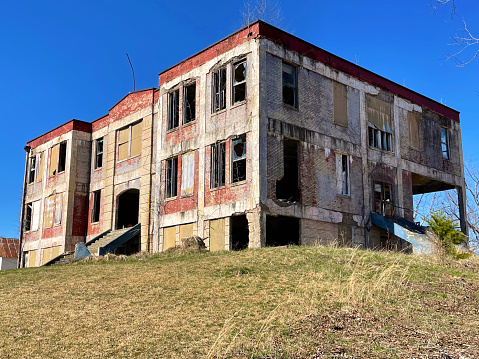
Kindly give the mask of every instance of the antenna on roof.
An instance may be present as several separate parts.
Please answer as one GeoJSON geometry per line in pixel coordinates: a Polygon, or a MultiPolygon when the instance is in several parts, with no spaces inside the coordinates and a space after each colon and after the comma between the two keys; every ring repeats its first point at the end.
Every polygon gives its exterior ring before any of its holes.
{"type": "Polygon", "coordinates": [[[126,55],[130,64],[132,72],[133,77],[133,81],[134,89],[133,91],[135,91],[135,79],[134,70],[130,59],[128,53],[126,53],[126,55]]]}

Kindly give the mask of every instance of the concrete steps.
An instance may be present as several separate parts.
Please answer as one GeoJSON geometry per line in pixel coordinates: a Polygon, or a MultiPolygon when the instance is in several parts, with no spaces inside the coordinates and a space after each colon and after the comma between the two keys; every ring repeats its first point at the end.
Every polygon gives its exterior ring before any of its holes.
{"type": "Polygon", "coordinates": [[[98,251],[100,247],[102,247],[106,245],[118,237],[126,232],[132,228],[125,228],[123,229],[113,230],[106,235],[97,240],[93,243],[89,244],[87,242],[86,246],[92,255],[98,255],[98,251]]]}

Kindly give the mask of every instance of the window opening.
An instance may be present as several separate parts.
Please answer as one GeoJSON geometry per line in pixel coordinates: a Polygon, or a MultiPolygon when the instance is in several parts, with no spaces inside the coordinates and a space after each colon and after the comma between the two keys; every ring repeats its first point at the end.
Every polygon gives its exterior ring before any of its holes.
{"type": "Polygon", "coordinates": [[[97,169],[102,167],[103,149],[103,137],[98,139],[95,142],[95,158],[94,169],[97,169]]]}
{"type": "Polygon", "coordinates": [[[297,78],[296,67],[283,62],[282,67],[282,72],[283,94],[283,103],[297,108],[297,78]]]}
{"type": "Polygon", "coordinates": [[[60,143],[59,152],[58,169],[58,173],[64,172],[65,171],[66,159],[66,149],[67,143],[68,142],[64,141],[60,143]]]}
{"type": "Polygon", "coordinates": [[[225,184],[225,142],[221,142],[211,145],[211,173],[210,188],[214,188],[226,185],[225,184]]]}
{"type": "Polygon", "coordinates": [[[195,155],[194,151],[186,154],[182,155],[181,160],[182,158],[181,165],[182,163],[181,174],[181,196],[186,196],[193,195],[194,191],[194,182],[195,168],[195,164],[194,159],[195,155]]]}
{"type": "Polygon", "coordinates": [[[349,156],[344,154],[341,154],[341,194],[344,195],[350,195],[350,191],[349,164],[349,156]]]}
{"type": "Polygon", "coordinates": [[[392,218],[394,214],[394,207],[392,198],[392,194],[391,185],[383,182],[378,182],[374,184],[374,190],[375,212],[385,217],[392,218]]]}
{"type": "Polygon", "coordinates": [[[31,156],[30,159],[30,164],[28,182],[29,184],[35,181],[36,167],[36,156],[31,156]]]}
{"type": "Polygon", "coordinates": [[[223,68],[213,73],[213,101],[212,112],[217,112],[226,108],[226,68],[223,68]]]}
{"type": "Polygon", "coordinates": [[[297,140],[285,138],[283,142],[283,154],[284,174],[282,178],[276,182],[276,199],[289,202],[298,202],[300,199],[299,178],[298,147],[299,143],[297,140]]]}
{"type": "Polygon", "coordinates": [[[247,65],[246,61],[242,61],[242,62],[234,64],[233,93],[233,105],[240,102],[245,101],[246,97],[246,65],[247,65]]]}
{"type": "Polygon", "coordinates": [[[449,154],[448,137],[447,128],[441,127],[441,144],[442,154],[443,158],[448,160],[449,158],[449,154]]]}
{"type": "Polygon", "coordinates": [[[392,152],[392,134],[388,132],[377,129],[371,126],[368,127],[369,137],[369,146],[372,147],[386,151],[388,151],[392,152]]]}
{"type": "Polygon", "coordinates": [[[175,157],[170,159],[166,160],[166,190],[165,194],[166,198],[176,197],[177,195],[177,179],[178,157],[175,157]]]}
{"type": "Polygon", "coordinates": [[[179,125],[179,90],[176,90],[168,94],[168,123],[167,130],[170,130],[178,127],[179,125]]]}
{"type": "Polygon", "coordinates": [[[100,216],[100,212],[101,194],[101,190],[99,190],[93,192],[93,202],[92,213],[91,222],[94,223],[99,222],[100,216]]]}
{"type": "Polygon", "coordinates": [[[266,215],[266,246],[275,246],[298,245],[300,244],[300,221],[298,218],[282,216],[276,216],[266,215]]]}
{"type": "Polygon", "coordinates": [[[32,223],[33,207],[32,203],[28,203],[26,206],[25,221],[25,231],[30,231],[32,227],[32,223]]]}
{"type": "Polygon", "coordinates": [[[233,152],[232,175],[232,182],[234,183],[246,180],[246,134],[244,134],[239,137],[233,140],[233,144],[232,148],[233,152]]]}
{"type": "Polygon", "coordinates": [[[184,88],[184,124],[194,121],[196,116],[196,83],[192,83],[184,88]]]}

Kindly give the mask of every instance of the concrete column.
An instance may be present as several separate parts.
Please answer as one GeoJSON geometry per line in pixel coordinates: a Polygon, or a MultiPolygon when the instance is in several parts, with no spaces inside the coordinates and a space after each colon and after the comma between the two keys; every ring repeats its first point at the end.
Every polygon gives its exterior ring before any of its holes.
{"type": "Polygon", "coordinates": [[[142,123],[142,138],[140,180],[139,218],[141,225],[141,236],[140,245],[141,251],[150,251],[153,249],[149,247],[150,212],[151,194],[151,173],[152,151],[152,123],[153,117],[151,113],[150,115],[143,118],[142,123]]]}
{"type": "Polygon", "coordinates": [[[247,218],[248,222],[249,232],[249,248],[260,248],[266,246],[266,212],[262,211],[260,207],[256,207],[253,211],[246,213],[247,218]]]}
{"type": "Polygon", "coordinates": [[[103,201],[103,231],[113,229],[113,221],[114,199],[114,180],[115,168],[116,146],[116,131],[111,131],[107,136],[106,164],[106,168],[105,185],[103,193],[102,191],[103,201]]]}
{"type": "Polygon", "coordinates": [[[460,221],[461,230],[467,237],[468,235],[467,219],[466,204],[466,195],[465,190],[461,187],[456,187],[457,192],[458,196],[458,202],[460,221]]]}

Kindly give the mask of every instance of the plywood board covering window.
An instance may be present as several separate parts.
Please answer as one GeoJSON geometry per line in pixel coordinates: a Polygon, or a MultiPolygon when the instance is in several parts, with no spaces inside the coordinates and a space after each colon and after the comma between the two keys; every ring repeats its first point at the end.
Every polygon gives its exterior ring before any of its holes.
{"type": "Polygon", "coordinates": [[[171,226],[173,227],[168,227],[164,228],[163,233],[164,233],[163,240],[163,251],[168,250],[166,249],[174,248],[176,244],[176,226],[171,226]]]}
{"type": "Polygon", "coordinates": [[[42,152],[38,154],[37,155],[37,176],[36,181],[38,182],[42,180],[43,172],[43,164],[44,160],[43,156],[43,152],[42,152]]]}
{"type": "Polygon", "coordinates": [[[36,259],[38,251],[39,250],[28,251],[29,256],[28,261],[28,267],[35,267],[36,263],[36,259]]]}
{"type": "Polygon", "coordinates": [[[58,144],[54,146],[53,146],[50,151],[50,156],[49,171],[49,175],[50,177],[56,175],[57,173],[58,158],[59,152],[59,146],[58,144]]]}
{"type": "Polygon", "coordinates": [[[182,155],[181,182],[181,196],[186,196],[193,195],[194,189],[194,177],[195,171],[194,152],[190,152],[182,155]]]}
{"type": "Polygon", "coordinates": [[[54,194],[50,196],[45,199],[45,215],[44,213],[45,221],[45,228],[52,228],[53,224],[57,225],[61,224],[62,216],[62,212],[63,192],[58,194],[54,194]]]}
{"type": "Polygon", "coordinates": [[[418,150],[420,147],[419,132],[420,114],[412,113],[413,112],[408,112],[409,133],[409,137],[410,145],[418,150]]]}
{"type": "Polygon", "coordinates": [[[210,226],[210,251],[219,251],[225,249],[225,220],[223,217],[222,219],[212,220],[209,222],[210,226]]]}
{"type": "Polygon", "coordinates": [[[333,90],[334,104],[333,108],[334,114],[334,123],[344,126],[348,126],[347,109],[347,89],[346,85],[333,81],[333,90]]]}
{"type": "Polygon", "coordinates": [[[180,225],[180,241],[184,238],[192,237],[193,235],[193,223],[188,224],[180,225]]]}
{"type": "Polygon", "coordinates": [[[129,126],[118,131],[118,160],[121,161],[130,158],[135,157],[141,154],[141,130],[142,132],[141,122],[134,124],[129,126]]]}
{"type": "Polygon", "coordinates": [[[381,100],[377,97],[367,96],[367,114],[369,123],[379,130],[391,133],[393,132],[391,110],[391,104],[381,100]]]}

